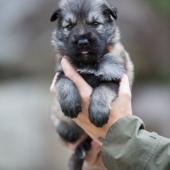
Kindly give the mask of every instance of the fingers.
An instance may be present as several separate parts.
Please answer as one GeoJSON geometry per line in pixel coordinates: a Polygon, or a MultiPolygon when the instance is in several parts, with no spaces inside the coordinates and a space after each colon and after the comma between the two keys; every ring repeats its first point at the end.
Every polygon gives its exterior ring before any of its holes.
{"type": "Polygon", "coordinates": [[[129,82],[127,75],[124,74],[120,83],[119,92],[119,96],[123,95],[124,97],[125,95],[130,97],[131,99],[131,92],[129,82]]]}
{"type": "Polygon", "coordinates": [[[86,82],[76,71],[66,58],[63,58],[61,62],[62,67],[65,74],[65,76],[66,76],[72,80],[75,84],[77,87],[79,91],[81,96],[84,97],[84,95],[86,95],[90,96],[90,95],[92,91],[92,89],[86,82]]]}
{"type": "Polygon", "coordinates": [[[53,94],[57,93],[56,92],[55,85],[57,79],[58,73],[56,73],[52,81],[50,88],[50,92],[53,94]]]}
{"type": "Polygon", "coordinates": [[[115,105],[112,107],[115,109],[114,112],[114,117],[117,117],[114,119],[118,119],[117,120],[121,118],[122,117],[123,117],[127,116],[132,115],[131,97],[131,91],[128,78],[127,75],[123,75],[120,85],[118,98],[115,102],[115,105]]]}
{"type": "Polygon", "coordinates": [[[87,137],[87,135],[82,135],[79,140],[75,143],[74,144],[70,143],[67,143],[68,148],[73,151],[75,151],[78,145],[80,145],[87,137]]]}
{"type": "Polygon", "coordinates": [[[95,165],[98,160],[97,160],[100,153],[101,147],[99,144],[94,141],[92,141],[91,146],[91,150],[89,151],[87,156],[86,159],[87,162],[92,165],[95,165]]]}

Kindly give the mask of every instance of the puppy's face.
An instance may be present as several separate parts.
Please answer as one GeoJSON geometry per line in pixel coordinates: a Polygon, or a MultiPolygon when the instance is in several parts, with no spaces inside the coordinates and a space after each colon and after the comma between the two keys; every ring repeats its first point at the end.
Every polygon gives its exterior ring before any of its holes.
{"type": "Polygon", "coordinates": [[[62,0],[59,5],[59,9],[51,16],[51,22],[57,20],[57,28],[55,32],[55,45],[62,55],[66,55],[70,57],[71,61],[75,63],[90,64],[94,64],[107,50],[108,45],[114,43],[118,37],[118,30],[115,21],[117,18],[117,13],[116,9],[110,8],[106,1],[102,0],[62,0]]]}

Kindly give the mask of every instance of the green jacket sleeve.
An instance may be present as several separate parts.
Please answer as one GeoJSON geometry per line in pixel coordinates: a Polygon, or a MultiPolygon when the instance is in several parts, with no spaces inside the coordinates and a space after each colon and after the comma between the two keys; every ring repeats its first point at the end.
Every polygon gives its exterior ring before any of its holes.
{"type": "Polygon", "coordinates": [[[105,167],[109,170],[170,170],[170,139],[165,138],[158,135],[159,134],[149,132],[144,129],[144,124],[142,120],[134,116],[122,118],[111,127],[106,137],[103,142],[102,151],[102,156],[105,167]]]}

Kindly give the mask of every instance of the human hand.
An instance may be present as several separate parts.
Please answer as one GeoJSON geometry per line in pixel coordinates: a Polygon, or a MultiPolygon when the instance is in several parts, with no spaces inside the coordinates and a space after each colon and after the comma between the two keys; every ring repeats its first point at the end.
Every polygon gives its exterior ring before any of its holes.
{"type": "MultiPolygon", "coordinates": [[[[113,102],[111,111],[108,123],[103,127],[102,128],[98,128],[92,124],[89,120],[88,113],[89,99],[92,92],[92,88],[87,83],[75,70],[71,64],[66,60],[68,59],[63,58],[61,63],[64,71],[65,75],[73,81],[77,87],[80,93],[80,95],[82,99],[82,111],[76,119],[72,119],[93,139],[91,150],[88,153],[86,158],[86,162],[91,165],[96,165],[102,167],[103,170],[104,168],[100,154],[100,149],[102,145],[102,140],[100,139],[104,139],[110,127],[117,121],[121,118],[127,116],[132,115],[131,100],[131,93],[129,85],[128,77],[124,74],[120,83],[119,91],[117,99],[113,102]]],[[[51,86],[51,91],[55,93],[55,84],[57,77],[57,75],[56,75],[51,86]]],[[[81,140],[76,144],[72,145],[70,143],[69,147],[73,150],[81,140]]]]}
{"type": "Polygon", "coordinates": [[[111,111],[108,123],[103,127],[102,128],[98,128],[92,124],[89,120],[88,113],[89,99],[92,92],[92,89],[88,83],[77,73],[73,67],[68,61],[66,58],[63,58],[61,62],[65,76],[66,76],[74,82],[78,89],[82,100],[82,111],[76,119],[72,119],[82,128],[83,128],[86,133],[95,141],[101,145],[102,145],[102,140],[100,139],[104,139],[110,127],[117,121],[121,118],[127,116],[132,115],[131,100],[131,93],[129,85],[128,77],[124,74],[120,83],[119,91],[117,99],[113,102],[111,111]]]}

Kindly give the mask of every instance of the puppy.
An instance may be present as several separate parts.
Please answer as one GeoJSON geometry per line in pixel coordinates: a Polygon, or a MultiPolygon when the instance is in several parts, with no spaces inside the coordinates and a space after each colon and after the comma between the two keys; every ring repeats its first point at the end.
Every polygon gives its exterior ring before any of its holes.
{"type": "MultiPolygon", "coordinates": [[[[124,73],[128,76],[130,84],[132,86],[133,78],[133,65],[128,54],[124,48],[120,41],[120,35],[118,26],[115,24],[118,17],[117,8],[111,8],[107,1],[103,0],[61,0],[58,6],[58,8],[51,17],[51,22],[57,21],[57,27],[53,34],[53,38],[52,42],[57,52],[57,71],[59,74],[56,83],[56,87],[58,94],[58,100],[62,111],[66,117],[72,118],[76,118],[82,110],[81,105],[81,97],[74,83],[70,79],[65,76],[61,67],[60,62],[63,56],[67,56],[68,59],[72,64],[80,75],[90,84],[93,89],[90,99],[89,112],[89,119],[96,127],[103,127],[108,121],[112,102],[116,99],[118,93],[119,83],[121,78],[124,73]]],[[[75,143],[84,132],[79,127],[69,120],[62,120],[57,127],[57,130],[59,134],[65,141],[75,143]]],[[[71,160],[74,162],[71,169],[76,169],[77,164],[77,169],[81,169],[83,164],[83,159],[90,148],[91,139],[87,138],[76,150],[71,160]]]]}

